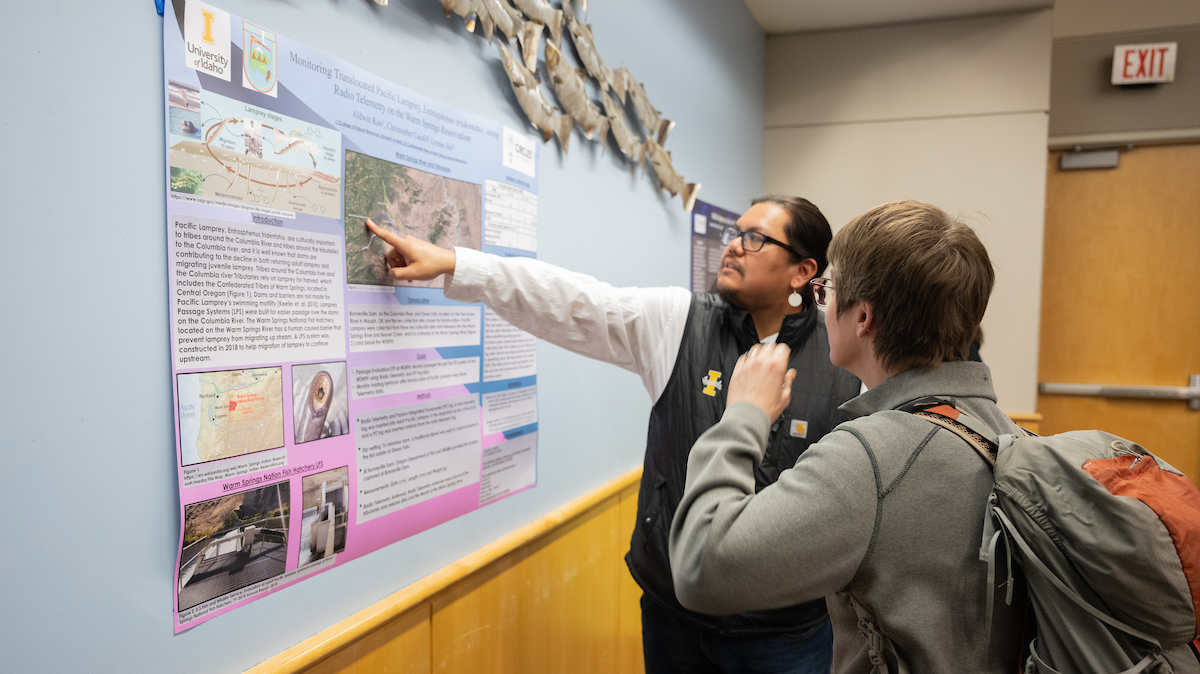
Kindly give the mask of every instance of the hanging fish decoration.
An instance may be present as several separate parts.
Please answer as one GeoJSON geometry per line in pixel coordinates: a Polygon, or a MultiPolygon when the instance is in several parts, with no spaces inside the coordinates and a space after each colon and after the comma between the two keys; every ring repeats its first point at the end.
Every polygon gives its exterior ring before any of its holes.
{"type": "Polygon", "coordinates": [[[474,32],[476,25],[476,21],[482,11],[478,4],[478,0],[441,0],[444,12],[447,18],[452,14],[456,14],[462,17],[468,32],[474,32]]]}
{"type": "Polygon", "coordinates": [[[648,159],[656,174],[659,184],[673,196],[681,193],[684,210],[688,212],[692,210],[700,185],[695,183],[685,183],[683,179],[673,168],[670,153],[652,139],[647,139],[646,142],[648,159]]]}
{"type": "Polygon", "coordinates": [[[619,106],[615,106],[605,91],[601,89],[600,94],[605,114],[609,122],[609,126],[619,148],[625,156],[634,161],[640,166],[643,162],[645,153],[645,146],[635,134],[631,131],[625,118],[624,112],[619,106]]]}
{"type": "Polygon", "coordinates": [[[551,104],[543,97],[534,74],[512,55],[505,43],[499,43],[498,47],[505,72],[508,76],[511,86],[520,106],[533,126],[542,133],[543,142],[548,141],[552,135],[556,135],[564,152],[567,152],[571,129],[574,123],[570,115],[562,114],[557,107],[551,104]]]}
{"type": "Polygon", "coordinates": [[[632,75],[625,66],[621,67],[613,71],[613,86],[618,89],[622,104],[628,102],[628,93],[632,88],[634,81],[632,75]]]}
{"type": "Polygon", "coordinates": [[[650,104],[643,85],[630,78],[629,83],[629,90],[632,97],[634,106],[643,125],[652,138],[657,137],[657,144],[664,145],[668,134],[674,127],[675,122],[662,118],[661,113],[650,104]]]}
{"type": "MultiPolygon", "coordinates": [[[[474,32],[477,23],[482,23],[484,36],[490,41],[493,32],[499,28],[505,39],[498,46],[503,67],[519,104],[533,127],[540,131],[544,143],[555,135],[566,154],[573,125],[578,124],[587,137],[605,142],[610,129],[622,154],[639,165],[648,161],[653,168],[660,186],[673,196],[680,195],[685,210],[691,211],[700,187],[698,183],[686,183],[673,167],[670,153],[662,147],[676,122],[664,118],[650,102],[643,84],[636,82],[625,66],[614,70],[604,64],[596,48],[591,25],[581,22],[569,5],[570,0],[562,0],[562,9],[556,9],[546,0],[511,0],[519,9],[514,9],[507,0],[440,0],[446,15],[457,14],[465,20],[467,31],[474,32]],[[550,30],[544,57],[552,86],[566,113],[543,97],[537,72],[537,55],[542,33],[546,28],[550,30]],[[561,51],[562,27],[565,22],[584,68],[574,68],[565,61],[561,51]],[[622,107],[630,98],[647,137],[644,141],[633,131],[622,107]],[[587,79],[589,75],[598,82],[602,109],[587,95],[587,79]],[[518,40],[521,59],[514,55],[508,46],[514,37],[518,40]]],[[[231,119],[223,121],[206,134],[206,144],[215,138],[231,119]]],[[[587,0],[578,0],[582,11],[587,12],[587,0]]],[[[304,148],[293,143],[282,151],[304,148]]]]}
{"type": "Polygon", "coordinates": [[[627,70],[613,71],[604,64],[596,49],[590,25],[584,24],[578,20],[567,4],[562,11],[565,18],[577,52],[588,73],[600,83],[601,90],[610,89],[624,102],[626,98],[626,82],[622,73],[627,73],[627,70]]]}
{"type": "Polygon", "coordinates": [[[540,79],[537,72],[537,63],[538,47],[540,43],[541,33],[546,26],[536,21],[527,21],[524,24],[519,40],[526,68],[533,72],[536,78],[540,79]]]}
{"type": "MultiPolygon", "coordinates": [[[[515,38],[527,53],[530,49],[524,45],[525,36],[524,31],[524,21],[520,12],[508,4],[507,0],[478,0],[479,4],[484,10],[498,29],[504,34],[506,40],[510,41],[515,38]]],[[[490,41],[491,31],[485,22],[485,37],[490,41]]],[[[536,44],[531,47],[536,52],[536,44]]]]}
{"type": "Polygon", "coordinates": [[[598,134],[600,140],[604,141],[608,128],[608,119],[602,114],[587,95],[582,68],[578,71],[567,64],[558,48],[548,41],[545,52],[546,63],[552,86],[568,114],[572,116],[588,138],[593,139],[598,134]]]}
{"type": "Polygon", "coordinates": [[[561,31],[563,19],[563,10],[553,8],[546,0],[514,0],[517,7],[532,21],[541,23],[549,30],[551,38],[556,45],[561,45],[561,31]]]}

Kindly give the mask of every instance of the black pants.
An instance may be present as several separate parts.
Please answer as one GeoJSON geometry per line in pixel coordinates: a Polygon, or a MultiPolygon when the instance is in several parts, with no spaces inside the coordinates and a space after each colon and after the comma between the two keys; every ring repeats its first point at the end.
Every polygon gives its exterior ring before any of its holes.
{"type": "Polygon", "coordinates": [[[723,635],[716,631],[691,623],[657,601],[643,595],[641,599],[643,644],[646,674],[692,673],[757,674],[829,674],[832,662],[832,629],[828,619],[821,625],[804,633],[759,635],[723,635]]]}

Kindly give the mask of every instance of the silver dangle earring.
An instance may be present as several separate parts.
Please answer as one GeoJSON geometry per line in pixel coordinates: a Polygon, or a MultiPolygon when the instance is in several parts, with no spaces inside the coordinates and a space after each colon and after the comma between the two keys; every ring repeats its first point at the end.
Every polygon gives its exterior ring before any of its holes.
{"type": "Polygon", "coordinates": [[[802,297],[797,290],[793,289],[793,292],[789,295],[788,300],[788,304],[792,307],[797,307],[801,306],[802,302],[802,297]]]}

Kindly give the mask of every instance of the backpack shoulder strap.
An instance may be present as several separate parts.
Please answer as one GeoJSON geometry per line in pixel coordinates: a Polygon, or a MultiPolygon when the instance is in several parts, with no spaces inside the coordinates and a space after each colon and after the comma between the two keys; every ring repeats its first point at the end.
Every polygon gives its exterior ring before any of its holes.
{"type": "Polygon", "coordinates": [[[872,614],[858,602],[856,598],[848,592],[841,592],[837,595],[846,601],[855,612],[859,631],[866,640],[868,649],[868,657],[873,666],[872,674],[891,674],[884,654],[890,654],[896,661],[897,674],[909,674],[909,669],[897,652],[893,643],[878,627],[872,614]]]}
{"type": "Polygon", "coordinates": [[[997,453],[1002,440],[986,424],[957,408],[954,399],[928,396],[910,402],[899,408],[900,411],[908,412],[943,427],[959,436],[971,446],[989,466],[994,470],[997,453]]]}

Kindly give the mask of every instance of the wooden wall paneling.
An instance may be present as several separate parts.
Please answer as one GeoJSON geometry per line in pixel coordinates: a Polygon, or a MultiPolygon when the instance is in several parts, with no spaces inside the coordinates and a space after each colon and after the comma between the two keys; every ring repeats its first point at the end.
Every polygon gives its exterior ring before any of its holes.
{"type": "Polygon", "coordinates": [[[625,544],[617,539],[620,528],[620,496],[615,493],[587,513],[532,544],[511,553],[432,599],[432,647],[433,673],[476,672],[540,672],[607,673],[615,671],[617,662],[618,581],[625,544]]]}
{"type": "Polygon", "coordinates": [[[431,670],[431,654],[430,603],[423,603],[413,610],[392,620],[361,638],[347,645],[315,665],[304,670],[305,674],[429,674],[431,670]]]}
{"type": "MultiPolygon", "coordinates": [[[[1039,376],[1041,382],[1186,386],[1190,374],[1200,374],[1200,300],[1195,292],[1200,261],[1200,144],[1139,148],[1121,153],[1118,169],[1059,171],[1059,153],[1050,153],[1048,162],[1039,376]]],[[[1187,402],[1039,395],[1038,410],[1043,414],[1042,433],[1049,434],[1080,428],[1099,428],[1138,442],[1196,480],[1200,477],[1200,412],[1188,410],[1187,402]]]]}
{"type": "Polygon", "coordinates": [[[622,561],[618,582],[619,588],[619,619],[618,636],[619,640],[618,671],[627,674],[644,674],[640,608],[641,589],[634,580],[624,562],[624,554],[628,550],[636,519],[639,490],[639,482],[627,487],[620,492],[619,521],[619,548],[622,561]]]}
{"type": "Polygon", "coordinates": [[[1044,416],[1039,413],[1009,413],[1007,416],[1015,423],[1025,429],[1035,434],[1040,434],[1040,424],[1044,416]]]}
{"type": "MultiPolygon", "coordinates": [[[[577,657],[602,671],[611,671],[616,658],[618,581],[624,569],[623,557],[628,545],[628,535],[618,540],[621,495],[631,489],[635,495],[642,469],[637,468],[487,545],[247,670],[247,674],[374,674],[378,672],[432,672],[435,643],[460,647],[466,654],[443,651],[442,666],[470,659],[477,644],[470,633],[444,631],[435,639],[432,598],[439,597],[443,606],[502,576],[511,596],[513,586],[523,586],[525,595],[519,602],[507,602],[504,609],[534,616],[525,622],[554,639],[564,632],[555,624],[548,627],[536,621],[547,613],[564,624],[586,623],[594,631],[576,629],[575,635],[590,635],[590,642],[602,644],[600,649],[579,649],[577,657]],[[571,576],[566,593],[561,592],[563,582],[544,584],[540,578],[556,568],[571,576]],[[564,614],[562,605],[547,596],[558,592],[573,604],[565,610],[587,614],[584,618],[564,614]],[[579,585],[587,582],[594,592],[579,585]],[[548,603],[558,611],[547,611],[548,603]],[[533,556],[536,561],[521,565],[533,556]]],[[[528,656],[516,661],[540,664],[547,658],[528,656]]],[[[575,638],[568,646],[577,646],[585,638],[575,638]]],[[[514,641],[514,650],[528,645],[514,641]]],[[[559,666],[551,671],[576,668],[559,666]]],[[[455,618],[454,609],[445,614],[455,618]]]]}

